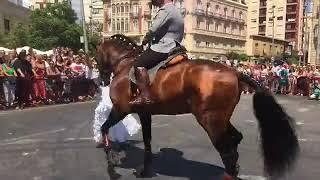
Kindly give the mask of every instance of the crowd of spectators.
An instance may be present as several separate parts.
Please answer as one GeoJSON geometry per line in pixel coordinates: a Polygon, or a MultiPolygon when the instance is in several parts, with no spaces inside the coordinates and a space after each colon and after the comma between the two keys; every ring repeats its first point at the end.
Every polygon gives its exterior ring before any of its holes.
{"type": "MultiPolygon", "coordinates": [[[[226,64],[235,68],[239,71],[244,73],[250,76],[264,86],[268,88],[273,92],[277,94],[288,95],[307,96],[311,99],[315,99],[319,100],[320,92],[320,87],[319,83],[320,77],[319,66],[312,65],[300,66],[294,65],[296,64],[289,65],[285,62],[280,60],[279,61],[272,63],[231,63],[231,61],[226,61],[226,64]]],[[[250,93],[253,91],[247,87],[245,87],[242,93],[250,93]]]]}
{"type": "MultiPolygon", "coordinates": [[[[16,50],[7,54],[0,51],[0,109],[8,109],[12,108],[21,109],[27,106],[37,106],[42,104],[65,103],[84,100],[93,98],[100,83],[98,70],[96,62],[81,50],[76,55],[70,48],[62,47],[53,48],[53,54],[49,56],[47,55],[38,55],[30,49],[27,51],[23,50],[17,54],[16,50]]],[[[319,83],[320,77],[319,67],[310,65],[302,66],[298,66],[294,64],[290,65],[282,61],[271,63],[242,63],[232,62],[227,60],[225,63],[250,76],[273,92],[278,94],[287,95],[307,96],[311,99],[320,99],[320,87],[319,83]]],[[[254,91],[248,87],[243,87],[243,93],[251,93],[254,91]]]]}
{"type": "Polygon", "coordinates": [[[27,106],[37,106],[42,104],[63,103],[68,103],[74,101],[81,101],[92,98],[95,94],[96,89],[99,84],[99,73],[94,59],[85,54],[83,50],[79,50],[76,56],[72,49],[64,47],[58,47],[53,49],[53,55],[38,55],[31,49],[27,50],[22,50],[18,55],[16,51],[5,54],[4,52],[0,52],[0,108],[4,109],[8,109],[12,108],[21,109],[27,106]]]}

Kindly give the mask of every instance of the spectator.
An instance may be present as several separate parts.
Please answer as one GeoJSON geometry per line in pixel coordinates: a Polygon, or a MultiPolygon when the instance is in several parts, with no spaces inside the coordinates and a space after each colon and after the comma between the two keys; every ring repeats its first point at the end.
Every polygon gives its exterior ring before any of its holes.
{"type": "Polygon", "coordinates": [[[320,89],[319,82],[320,81],[316,80],[315,81],[312,88],[312,92],[313,92],[311,96],[310,95],[310,99],[314,99],[319,100],[320,94],[320,89]]]}
{"type": "Polygon", "coordinates": [[[80,56],[76,56],[75,61],[76,62],[71,63],[70,67],[72,71],[76,78],[77,77],[84,77],[85,75],[85,66],[81,61],[80,56]]]}
{"type": "Polygon", "coordinates": [[[29,97],[31,94],[31,78],[33,75],[32,67],[31,63],[27,60],[26,52],[27,51],[23,50],[19,53],[18,59],[15,62],[13,66],[14,69],[16,69],[18,76],[16,83],[16,93],[18,101],[18,106],[21,110],[22,109],[26,106],[29,106],[30,104],[30,97],[29,97]]]}
{"type": "Polygon", "coordinates": [[[35,79],[34,77],[33,82],[34,97],[38,104],[39,103],[41,102],[46,103],[47,101],[47,96],[45,83],[46,69],[45,61],[43,60],[41,55],[37,55],[36,58],[35,62],[33,64],[33,71],[35,75],[35,79]]]}
{"type": "Polygon", "coordinates": [[[5,104],[7,108],[9,108],[14,105],[13,104],[15,98],[15,94],[16,78],[17,75],[14,69],[14,68],[11,67],[9,59],[3,60],[6,61],[2,64],[1,65],[2,72],[4,76],[3,81],[3,89],[5,97],[5,104]]]}

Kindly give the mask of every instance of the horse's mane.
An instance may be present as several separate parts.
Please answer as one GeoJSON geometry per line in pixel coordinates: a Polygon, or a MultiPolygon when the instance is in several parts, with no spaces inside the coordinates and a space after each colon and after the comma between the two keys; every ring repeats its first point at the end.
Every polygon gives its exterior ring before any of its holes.
{"type": "Polygon", "coordinates": [[[116,35],[112,35],[109,39],[120,44],[121,46],[126,48],[133,49],[137,48],[138,46],[136,42],[130,38],[122,34],[114,34],[116,35]]]}

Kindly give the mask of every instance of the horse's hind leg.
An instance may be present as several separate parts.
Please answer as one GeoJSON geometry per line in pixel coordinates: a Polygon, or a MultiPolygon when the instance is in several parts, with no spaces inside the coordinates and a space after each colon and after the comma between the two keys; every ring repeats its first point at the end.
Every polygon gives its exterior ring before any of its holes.
{"type": "Polygon", "coordinates": [[[210,111],[206,111],[199,113],[197,113],[196,117],[201,126],[205,129],[212,143],[219,153],[225,166],[225,170],[227,174],[231,175],[233,177],[237,177],[239,170],[238,160],[239,156],[237,149],[239,144],[243,137],[241,133],[230,123],[230,118],[233,111],[233,107],[229,113],[227,109],[222,109],[210,111]]]}
{"type": "Polygon", "coordinates": [[[152,167],[152,152],[151,141],[152,137],[151,128],[151,123],[152,117],[151,119],[151,114],[147,113],[139,113],[139,115],[141,123],[143,136],[144,146],[144,166],[142,171],[141,172],[137,172],[137,176],[147,177],[151,177],[153,176],[152,167]]]}

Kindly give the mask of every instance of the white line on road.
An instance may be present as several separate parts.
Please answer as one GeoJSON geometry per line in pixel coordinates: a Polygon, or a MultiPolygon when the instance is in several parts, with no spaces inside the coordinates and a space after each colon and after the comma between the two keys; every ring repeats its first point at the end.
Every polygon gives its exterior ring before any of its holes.
{"type": "Polygon", "coordinates": [[[15,138],[9,139],[5,139],[4,142],[17,141],[22,140],[27,138],[31,138],[32,137],[45,135],[52,134],[60,132],[65,131],[65,128],[63,128],[59,129],[50,131],[48,131],[37,133],[32,134],[28,135],[15,138]]]}

